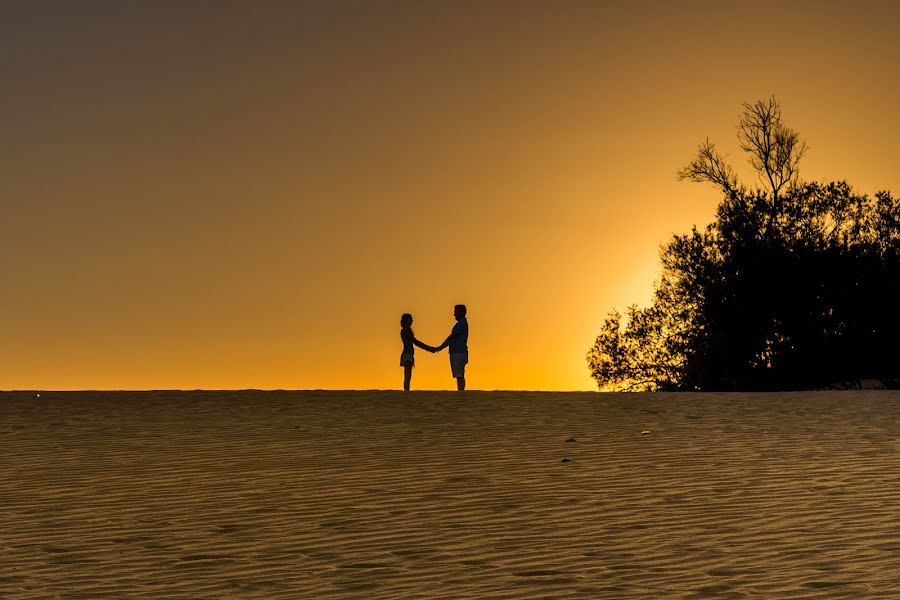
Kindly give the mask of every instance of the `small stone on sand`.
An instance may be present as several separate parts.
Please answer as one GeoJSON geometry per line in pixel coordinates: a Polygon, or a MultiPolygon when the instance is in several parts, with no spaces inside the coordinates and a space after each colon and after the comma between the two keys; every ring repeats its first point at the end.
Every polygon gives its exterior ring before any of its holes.
{"type": "Polygon", "coordinates": [[[561,462],[563,463],[567,463],[572,461],[568,458],[563,458],[561,462]]]}
{"type": "Polygon", "coordinates": [[[577,442],[576,438],[573,437],[566,440],[567,443],[572,443],[577,442]]]}

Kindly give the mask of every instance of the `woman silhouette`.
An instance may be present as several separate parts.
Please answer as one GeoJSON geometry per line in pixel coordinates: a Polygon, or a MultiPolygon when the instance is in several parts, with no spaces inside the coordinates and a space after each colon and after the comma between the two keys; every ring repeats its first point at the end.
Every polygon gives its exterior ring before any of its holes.
{"type": "Polygon", "coordinates": [[[400,319],[401,330],[400,334],[403,345],[400,361],[400,366],[404,368],[404,390],[409,391],[414,361],[414,345],[431,352],[436,352],[435,348],[423,343],[416,339],[412,329],[413,318],[411,314],[405,312],[400,319]]]}

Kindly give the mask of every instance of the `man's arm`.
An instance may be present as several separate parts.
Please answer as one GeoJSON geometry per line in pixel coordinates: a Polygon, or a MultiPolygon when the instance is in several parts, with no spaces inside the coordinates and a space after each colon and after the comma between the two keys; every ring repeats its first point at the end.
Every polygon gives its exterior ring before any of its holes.
{"type": "Polygon", "coordinates": [[[436,348],[435,352],[438,352],[449,345],[458,335],[456,332],[452,332],[440,346],[436,348]]]}

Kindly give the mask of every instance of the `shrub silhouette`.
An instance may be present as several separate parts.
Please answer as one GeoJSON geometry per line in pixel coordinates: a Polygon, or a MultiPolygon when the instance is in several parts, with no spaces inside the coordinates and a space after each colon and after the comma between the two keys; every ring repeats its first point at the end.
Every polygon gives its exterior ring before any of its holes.
{"type": "Polygon", "coordinates": [[[624,316],[612,310],[587,357],[592,376],[603,390],[750,390],[805,389],[870,378],[891,381],[900,377],[900,200],[883,191],[872,197],[855,193],[846,182],[810,183],[800,182],[797,166],[807,148],[797,134],[782,123],[780,106],[775,97],[744,106],[738,138],[762,184],[751,188],[740,183],[731,167],[708,140],[700,146],[697,157],[678,173],[680,179],[713,183],[724,193],[713,223],[684,235],[677,235],[661,248],[662,273],[649,308],[629,307],[624,316]]]}

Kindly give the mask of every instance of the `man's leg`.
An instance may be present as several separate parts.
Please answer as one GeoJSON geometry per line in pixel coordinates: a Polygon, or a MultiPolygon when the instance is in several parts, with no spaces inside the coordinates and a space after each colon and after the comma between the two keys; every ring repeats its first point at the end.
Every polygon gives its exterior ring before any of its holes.
{"type": "Polygon", "coordinates": [[[410,391],[410,386],[412,371],[413,366],[408,364],[404,366],[404,391],[410,391]]]}
{"type": "Polygon", "coordinates": [[[450,354],[449,356],[452,376],[457,380],[457,390],[461,391],[465,390],[465,367],[467,363],[467,354],[450,354]]]}

